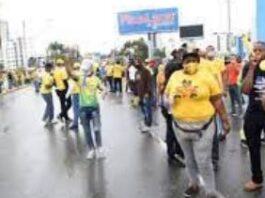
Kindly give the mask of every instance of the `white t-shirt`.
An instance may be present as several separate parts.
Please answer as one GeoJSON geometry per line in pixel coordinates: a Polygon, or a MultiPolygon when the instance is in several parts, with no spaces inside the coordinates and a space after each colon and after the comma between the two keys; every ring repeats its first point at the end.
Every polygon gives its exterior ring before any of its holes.
{"type": "Polygon", "coordinates": [[[129,71],[128,69],[129,75],[129,79],[134,81],[135,79],[135,77],[137,70],[134,66],[130,66],[129,71]]]}

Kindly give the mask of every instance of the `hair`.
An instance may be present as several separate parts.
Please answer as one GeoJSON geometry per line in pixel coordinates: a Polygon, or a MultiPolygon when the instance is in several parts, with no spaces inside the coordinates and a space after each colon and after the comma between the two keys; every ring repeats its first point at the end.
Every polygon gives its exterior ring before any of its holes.
{"type": "Polygon", "coordinates": [[[254,43],[257,45],[261,45],[265,50],[265,42],[262,41],[258,41],[254,43]]]}
{"type": "Polygon", "coordinates": [[[53,64],[51,63],[46,63],[45,65],[45,69],[52,69],[53,68],[53,64]]]}
{"type": "Polygon", "coordinates": [[[118,64],[120,64],[122,62],[118,60],[118,61],[115,62],[118,64]]]}
{"type": "Polygon", "coordinates": [[[188,53],[184,54],[182,61],[184,62],[185,60],[189,58],[193,58],[197,60],[196,61],[200,62],[200,57],[198,53],[193,53],[195,52],[191,53],[188,53]]]}

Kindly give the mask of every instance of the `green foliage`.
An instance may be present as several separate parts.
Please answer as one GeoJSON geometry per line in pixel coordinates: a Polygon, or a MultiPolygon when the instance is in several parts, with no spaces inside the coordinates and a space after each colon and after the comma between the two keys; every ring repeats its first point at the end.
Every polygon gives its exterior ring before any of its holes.
{"type": "Polygon", "coordinates": [[[141,38],[139,39],[125,42],[124,45],[120,51],[120,55],[123,56],[127,56],[127,57],[131,55],[141,58],[143,60],[147,59],[148,57],[148,46],[145,42],[143,38],[141,38]]]}
{"type": "Polygon", "coordinates": [[[158,48],[154,50],[153,55],[154,57],[161,58],[165,58],[166,56],[166,49],[164,48],[162,49],[158,49],[158,48]]]}

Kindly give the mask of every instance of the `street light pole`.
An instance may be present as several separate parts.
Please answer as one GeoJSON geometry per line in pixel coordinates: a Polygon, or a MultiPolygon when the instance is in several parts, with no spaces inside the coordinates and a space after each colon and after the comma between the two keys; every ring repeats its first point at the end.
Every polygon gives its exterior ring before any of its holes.
{"type": "Polygon", "coordinates": [[[231,33],[232,35],[231,28],[232,30],[231,25],[231,0],[226,0],[227,6],[227,26],[228,24],[227,31],[228,31],[227,36],[227,48],[228,52],[231,52],[231,42],[230,44],[231,40],[231,33]]]}

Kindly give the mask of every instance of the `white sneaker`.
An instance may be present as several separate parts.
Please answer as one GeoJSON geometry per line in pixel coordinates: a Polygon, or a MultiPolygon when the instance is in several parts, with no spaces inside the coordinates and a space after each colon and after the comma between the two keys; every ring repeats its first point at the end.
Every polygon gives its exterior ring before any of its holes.
{"type": "Polygon", "coordinates": [[[96,150],[90,150],[87,155],[86,158],[86,159],[90,160],[94,159],[96,155],[94,154],[96,154],[95,151],[96,150]]]}
{"type": "Polygon", "coordinates": [[[97,152],[96,155],[97,159],[105,159],[106,157],[105,150],[104,152],[103,148],[99,148],[98,150],[97,148],[97,152]]]}

